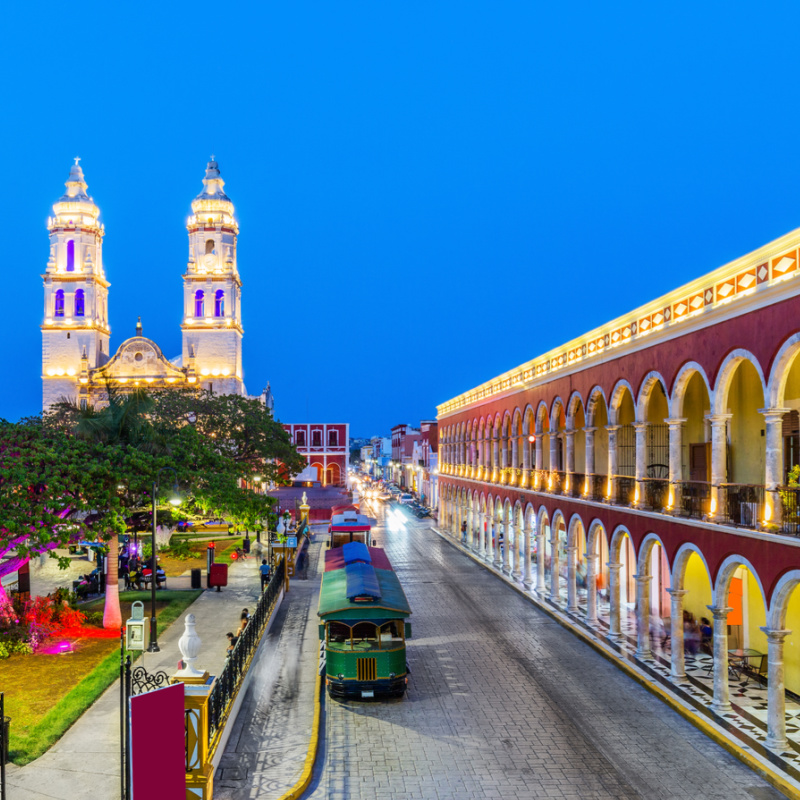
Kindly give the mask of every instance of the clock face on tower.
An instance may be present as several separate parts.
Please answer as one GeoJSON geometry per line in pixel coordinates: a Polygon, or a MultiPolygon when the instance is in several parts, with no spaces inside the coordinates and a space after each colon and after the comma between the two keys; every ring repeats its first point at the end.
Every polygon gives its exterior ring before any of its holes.
{"type": "Polygon", "coordinates": [[[203,260],[204,264],[207,268],[211,268],[215,265],[216,261],[216,257],[213,253],[209,253],[204,256],[203,260]]]}

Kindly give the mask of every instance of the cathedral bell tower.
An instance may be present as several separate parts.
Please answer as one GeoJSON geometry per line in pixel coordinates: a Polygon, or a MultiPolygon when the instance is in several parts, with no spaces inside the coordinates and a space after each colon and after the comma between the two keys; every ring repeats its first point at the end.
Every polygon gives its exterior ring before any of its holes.
{"type": "Polygon", "coordinates": [[[192,212],[187,225],[189,237],[189,259],[184,276],[184,311],[182,327],[182,364],[203,388],[226,394],[244,394],[242,363],[241,284],[237,266],[237,248],[238,226],[234,216],[234,205],[225,193],[218,165],[212,155],[203,180],[204,189],[191,204],[192,212]]]}
{"type": "Polygon", "coordinates": [[[44,283],[44,320],[42,326],[43,409],[64,397],[78,399],[81,394],[81,386],[87,382],[87,370],[104,365],[108,359],[110,330],[108,323],[108,283],[105,277],[102,258],[102,242],[104,227],[99,221],[99,210],[87,193],[87,186],[77,157],[66,182],[67,191],[53,207],[54,216],[48,219],[50,253],[43,279],[44,283]]]}

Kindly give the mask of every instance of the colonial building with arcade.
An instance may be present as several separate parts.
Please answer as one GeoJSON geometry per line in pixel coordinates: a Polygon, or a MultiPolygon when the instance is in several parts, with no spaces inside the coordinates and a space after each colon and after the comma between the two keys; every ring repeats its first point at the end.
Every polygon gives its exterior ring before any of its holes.
{"type": "Polygon", "coordinates": [[[800,677],[800,516],[795,466],[800,462],[800,230],[796,230],[737,260],[438,406],[440,524],[457,539],[466,523],[466,546],[547,604],[552,604],[584,630],[617,643],[630,642],[637,658],[708,699],[712,712],[724,718],[763,688],[763,698],[748,705],[746,714],[767,748],[779,753],[789,749],[787,735],[799,744],[797,724],[787,725],[787,702],[797,713],[800,677]],[[713,631],[707,655],[686,656],[684,634],[706,616],[713,631]],[[668,644],[654,649],[650,635],[652,618],[664,619],[671,634],[668,644]],[[736,681],[743,671],[760,675],[763,683],[736,681]]]}
{"type": "Polygon", "coordinates": [[[307,424],[283,424],[298,452],[306,458],[307,467],[301,477],[304,480],[307,473],[313,481],[318,482],[323,486],[346,486],[348,482],[349,440],[349,423],[311,423],[307,424]]]}
{"type": "MultiPolygon", "coordinates": [[[[155,342],[144,336],[140,322],[113,354],[110,347],[109,284],[103,258],[104,225],[99,221],[100,210],[87,192],[88,187],[78,160],[71,168],[64,195],[53,207],[53,215],[48,221],[50,252],[44,275],[44,315],[42,325],[42,376],[44,409],[65,397],[84,403],[103,402],[109,385],[122,390],[137,386],[159,388],[195,386],[226,394],[246,394],[242,364],[242,287],[237,258],[238,225],[231,199],[226,195],[218,164],[212,157],[203,179],[203,188],[191,204],[192,213],[187,222],[189,252],[183,279],[183,307],[174,311],[182,330],[182,353],[169,359],[155,342]]],[[[260,397],[271,409],[272,395],[267,389],[260,397]]]]}

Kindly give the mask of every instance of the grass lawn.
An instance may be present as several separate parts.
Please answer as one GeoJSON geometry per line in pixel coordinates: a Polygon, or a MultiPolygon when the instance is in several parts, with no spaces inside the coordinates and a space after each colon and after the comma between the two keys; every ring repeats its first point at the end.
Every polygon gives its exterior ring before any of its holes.
{"type": "MultiPolygon", "coordinates": [[[[89,635],[93,632],[90,628],[85,637],[80,635],[63,637],[74,643],[74,652],[66,655],[51,655],[40,653],[29,655],[14,655],[0,662],[0,687],[5,694],[5,714],[11,718],[10,754],[13,762],[22,766],[37,758],[56,742],[64,733],[119,675],[119,636],[106,638],[89,635]]],[[[157,600],[159,634],[165,630],[203,592],[161,590],[157,600]]],[[[124,592],[120,594],[123,620],[129,617],[132,603],[137,600],[145,601],[145,615],[149,609],[150,592],[124,592]]],[[[82,611],[102,611],[104,598],[80,606],[82,611]]]]}
{"type": "MultiPolygon", "coordinates": [[[[182,575],[185,571],[195,568],[205,569],[207,555],[207,542],[193,542],[189,539],[189,548],[194,557],[181,559],[172,557],[168,552],[160,552],[159,557],[162,567],[168,577],[182,575]]],[[[224,535],[214,540],[216,547],[215,562],[231,564],[231,554],[236,548],[242,546],[243,538],[224,535]]]]}

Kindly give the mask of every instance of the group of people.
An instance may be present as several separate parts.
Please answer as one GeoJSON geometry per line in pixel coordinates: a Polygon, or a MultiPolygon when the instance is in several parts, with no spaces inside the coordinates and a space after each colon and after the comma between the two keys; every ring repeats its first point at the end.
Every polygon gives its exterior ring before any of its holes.
{"type": "MultiPolygon", "coordinates": [[[[146,580],[152,573],[151,565],[149,561],[143,562],[137,557],[134,556],[124,562],[120,568],[120,574],[125,582],[125,589],[128,590],[135,588],[141,590],[144,586],[150,582],[146,580]]],[[[156,570],[156,589],[163,588],[166,582],[166,573],[158,560],[156,570]]]]}
{"type": "MultiPolygon", "coordinates": [[[[699,622],[691,611],[683,610],[683,626],[684,650],[689,655],[695,655],[699,653],[712,654],[713,629],[707,617],[701,617],[699,622]]],[[[665,649],[667,644],[671,640],[670,619],[662,619],[657,613],[650,616],[649,630],[651,642],[651,647],[665,649]]]]}
{"type": "Polygon", "coordinates": [[[240,617],[240,624],[235,634],[229,631],[226,635],[228,642],[226,659],[232,653],[239,638],[245,630],[251,618],[251,614],[247,608],[243,608],[240,617]]]}

